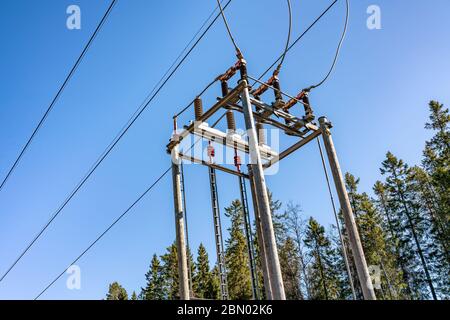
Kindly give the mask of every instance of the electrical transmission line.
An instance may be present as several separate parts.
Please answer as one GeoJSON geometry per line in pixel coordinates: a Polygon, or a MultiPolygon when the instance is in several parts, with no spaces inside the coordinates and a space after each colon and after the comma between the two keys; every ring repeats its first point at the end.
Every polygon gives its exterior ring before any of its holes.
{"type": "Polygon", "coordinates": [[[265,70],[258,79],[259,80],[260,80],[282,59],[284,55],[292,49],[309,31],[326,15],[329,11],[338,1],[339,0],[334,0],[314,21],[303,33],[296,38],[296,39],[289,47],[279,58],[274,61],[272,65],[265,70]]]}
{"type": "MultiPolygon", "coordinates": [[[[99,237],[86,248],[69,266],[69,267],[75,264],[98,242],[121,220],[150,192],[159,182],[161,182],[164,177],[171,171],[172,167],[171,166],[165,170],[153,184],[143,193],[138,197],[136,201],[115,220],[105,231],[101,233],[99,237]]],[[[57,281],[58,281],[68,268],[64,269],[58,276],[49,283],[44,290],[40,292],[40,294],[34,299],[37,300],[43,294],[57,281]]],[[[220,116],[212,126],[213,128],[226,116],[225,112],[221,117],[220,116]]],[[[187,151],[191,150],[196,144],[202,140],[201,138],[198,138],[191,146],[187,151]]],[[[186,210],[184,210],[184,211],[186,215],[186,210]]]]}
{"type": "Polygon", "coordinates": [[[332,73],[336,65],[342,46],[344,40],[347,32],[349,19],[350,9],[349,0],[346,0],[346,14],[343,32],[339,42],[338,45],[332,64],[328,72],[325,76],[320,82],[315,85],[311,86],[307,89],[309,91],[313,89],[317,88],[324,84],[328,79],[332,73]]]}
{"type": "Polygon", "coordinates": [[[78,68],[93,42],[102,28],[114,7],[117,1],[118,0],[113,0],[108,8],[94,32],[90,38],[88,42],[79,56],[71,70],[47,109],[35,128],[10,169],[2,181],[0,185],[0,193],[4,187],[25,154],[37,134],[42,127],[57,102],[65,89],[78,68]]]}
{"type": "MultiPolygon", "coordinates": [[[[93,242],[71,263],[69,267],[77,263],[89,250],[109,232],[113,227],[133,209],[152,189],[171,171],[171,166],[143,193],[138,197],[136,201],[123,212],[104,232],[93,242]]],[[[44,290],[40,292],[38,296],[33,300],[36,300],[50,288],[66,271],[66,269],[58,275],[44,290]]]]}
{"type": "MultiPolygon", "coordinates": [[[[118,143],[125,135],[131,127],[137,120],[161,91],[193,51],[219,18],[221,14],[218,14],[210,23],[200,36],[191,47],[184,55],[182,59],[178,62],[171,72],[165,72],[169,76],[161,78],[159,86],[158,85],[151,91],[153,92],[136,111],[125,125],[88,171],[52,216],[48,222],[43,227],[28,245],[25,249],[1,277],[0,284],[5,278],[42,235],[45,231],[63,210],[83,186],[118,143]]],[[[228,1],[223,8],[225,10],[232,1],[233,0],[228,0],[228,1]]]]}
{"type": "MultiPolygon", "coordinates": [[[[99,241],[123,218],[158,184],[171,169],[172,168],[168,168],[162,174],[140,197],[121,215],[90,245],[74,260],[71,265],[75,264],[99,241]]],[[[285,56],[287,52],[293,48],[304,36],[335,4],[339,0],[334,0],[334,1],[313,23],[313,24],[308,27],[305,32],[303,32],[285,52],[261,75],[260,79],[274,66],[285,56]]],[[[35,299],[39,299],[50,287],[63,276],[67,269],[66,269],[58,275],[35,299]]],[[[211,127],[215,127],[218,123],[225,115],[224,113],[211,127]]],[[[201,140],[200,138],[190,147],[193,148],[195,144],[201,140]]],[[[225,5],[224,10],[230,4],[231,0],[225,5]]],[[[212,23],[214,23],[220,15],[219,14],[212,23]]],[[[212,85],[210,84],[206,87],[208,88],[212,85]]],[[[183,109],[183,113],[184,112],[187,108],[183,109]]],[[[210,24],[209,28],[212,26],[210,24]]]]}

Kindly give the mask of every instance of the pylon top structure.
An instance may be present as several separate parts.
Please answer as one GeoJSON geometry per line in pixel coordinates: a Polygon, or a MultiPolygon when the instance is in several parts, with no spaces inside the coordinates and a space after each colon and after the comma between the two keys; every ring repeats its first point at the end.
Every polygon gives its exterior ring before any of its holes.
{"type": "Polygon", "coordinates": [[[271,299],[285,300],[284,287],[278,255],[264,171],[315,139],[322,135],[324,141],[343,215],[355,264],[363,293],[366,299],[375,299],[374,291],[355,221],[348,197],[339,163],[331,136],[331,124],[325,117],[319,118],[319,126],[314,122],[315,118],[309,99],[309,90],[303,90],[296,96],[290,96],[281,91],[278,77],[276,73],[266,82],[262,82],[249,76],[245,60],[241,59],[223,74],[216,78],[215,82],[221,82],[222,97],[204,112],[201,97],[197,97],[194,102],[195,118],[181,130],[177,130],[177,116],[174,117],[174,133],[166,149],[172,156],[177,239],[181,285],[180,283],[180,294],[182,299],[189,299],[187,280],[186,253],[184,242],[184,225],[179,184],[179,161],[184,160],[200,164],[248,179],[251,183],[259,245],[262,250],[261,260],[267,297],[271,299]],[[209,142],[219,144],[235,150],[235,169],[222,165],[180,152],[179,144],[190,135],[196,136],[209,142]],[[277,129],[289,136],[297,137],[299,141],[280,153],[268,146],[261,132],[264,125],[277,129]],[[221,110],[225,110],[227,114],[228,131],[224,132],[209,126],[208,121],[221,110]],[[247,133],[247,140],[235,134],[236,128],[234,117],[235,113],[243,114],[247,133]],[[240,172],[241,163],[237,154],[238,150],[249,155],[248,173],[240,172]],[[264,102],[260,97],[270,89],[274,95],[273,103],[264,102]],[[230,89],[229,82],[239,71],[240,77],[235,86],[230,89]],[[255,90],[249,86],[249,78],[261,84],[255,90]],[[302,105],[301,111],[292,112],[297,105],[302,105]],[[286,102],[283,97],[289,98],[286,102]]]}

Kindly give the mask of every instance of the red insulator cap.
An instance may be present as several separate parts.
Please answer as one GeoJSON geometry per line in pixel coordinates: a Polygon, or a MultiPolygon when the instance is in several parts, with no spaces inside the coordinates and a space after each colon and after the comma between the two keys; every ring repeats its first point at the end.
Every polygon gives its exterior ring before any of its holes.
{"type": "Polygon", "coordinates": [[[237,167],[242,165],[241,157],[240,156],[236,156],[234,158],[236,168],[237,167]]]}
{"type": "Polygon", "coordinates": [[[215,157],[215,150],[213,146],[209,145],[207,149],[208,156],[212,158],[215,157]]]}

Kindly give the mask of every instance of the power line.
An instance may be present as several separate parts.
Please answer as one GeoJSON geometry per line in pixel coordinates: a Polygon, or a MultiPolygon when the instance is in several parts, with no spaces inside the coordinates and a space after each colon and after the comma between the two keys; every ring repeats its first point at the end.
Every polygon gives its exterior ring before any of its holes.
{"type": "MultiPolygon", "coordinates": [[[[211,28],[220,16],[220,14],[218,14],[186,53],[169,74],[161,83],[148,100],[141,105],[114,139],[100,156],[81,180],[75,187],[69,195],[50,219],[43,227],[35,237],[28,245],[25,249],[3,275],[0,279],[1,283],[16,265],[30,249],[67,205],[83,186],[118,143],[147,108],[160,92],[200,42],[211,28]]],[[[229,0],[223,8],[225,10],[232,1],[233,0],[229,0]]]]}
{"type": "MultiPolygon", "coordinates": [[[[84,252],[77,257],[71,265],[75,264],[82,257],[107,233],[111,230],[113,226],[117,224],[126,214],[130,212],[133,207],[140,201],[150,192],[152,188],[156,186],[162,179],[172,168],[168,168],[152,186],[148,189],[117,219],[88,247],[84,252]]],[[[274,66],[282,59],[284,55],[296,45],[304,36],[335,4],[339,0],[334,0],[331,4],[292,44],[288,48],[283,55],[278,58],[261,76],[260,79],[274,66]]],[[[228,2],[221,11],[221,12],[212,22],[200,38],[194,45],[195,46],[212,26],[218,18],[223,12],[232,0],[229,0],[228,2]]],[[[37,299],[44,293],[65,273],[67,269],[66,269],[56,277],[35,299],[37,299]]],[[[215,127],[218,123],[226,115],[224,114],[217,120],[213,127],[215,127]]],[[[163,82],[162,86],[170,79],[171,75],[173,75],[174,71],[168,76],[170,77],[163,82]]],[[[192,148],[197,143],[201,140],[200,138],[190,147],[192,148]]],[[[154,97],[154,95],[150,100],[144,107],[148,105],[154,97]]],[[[161,89],[161,87],[154,93],[157,94],[161,89]]],[[[188,55],[193,49],[192,47],[187,54],[188,55]]],[[[185,56],[180,63],[182,63],[186,58],[185,56]]],[[[142,111],[138,113],[138,117],[142,112],[142,111]]],[[[175,70],[180,66],[179,64],[175,70]]],[[[227,19],[223,15],[223,18],[227,19]]],[[[209,84],[208,88],[211,86],[209,84]]],[[[218,6],[221,8],[221,5],[218,6]]],[[[333,202],[334,205],[334,199],[333,202]]]]}
{"type": "MultiPolygon", "coordinates": [[[[309,32],[328,12],[338,1],[339,0],[334,0],[315,20],[301,35],[297,37],[297,38],[289,47],[287,51],[288,52],[309,32]]],[[[282,54],[278,59],[276,59],[274,63],[264,71],[258,79],[259,80],[260,80],[283,58],[282,54]]]]}
{"type": "Polygon", "coordinates": [[[225,25],[230,39],[235,49],[237,55],[239,59],[243,57],[242,54],[242,53],[237,44],[229,26],[227,19],[224,12],[224,8],[222,8],[222,6],[219,0],[217,0],[218,6],[225,25]]]}
{"type": "Polygon", "coordinates": [[[280,62],[275,71],[275,74],[278,74],[280,71],[284,62],[286,56],[289,49],[290,42],[292,29],[292,12],[291,1],[289,0],[287,0],[288,11],[289,19],[289,25],[287,39],[285,48],[280,62]]]}
{"type": "MultiPolygon", "coordinates": [[[[170,167],[164,171],[156,181],[143,193],[139,196],[135,202],[108,227],[105,231],[101,233],[99,237],[86,248],[69,266],[69,267],[75,264],[97,243],[121,220],[158,184],[164,177],[168,174],[172,167],[170,167]]],[[[43,294],[57,281],[58,281],[68,268],[64,269],[58,276],[49,283],[44,290],[40,292],[40,294],[33,300],[37,300],[43,294]]],[[[213,128],[217,126],[217,124],[226,116],[225,112],[221,117],[220,116],[212,126],[213,128]]],[[[202,138],[198,138],[190,147],[186,152],[189,152],[196,144],[202,140],[202,138]]],[[[186,206],[184,206],[185,212],[186,210],[186,206]]],[[[184,176],[183,179],[184,182],[184,176]]]]}
{"type": "MultiPolygon", "coordinates": [[[[69,267],[77,263],[88,251],[108,233],[113,227],[133,209],[152,189],[171,171],[171,166],[143,193],[139,196],[137,200],[122,213],[103,233],[83,251],[70,265],[69,267]]],[[[62,272],[42,291],[40,293],[34,300],[37,300],[43,294],[66,272],[67,268],[62,272]]]]}
{"type": "Polygon", "coordinates": [[[308,90],[314,89],[324,84],[328,79],[332,73],[336,65],[342,46],[344,40],[347,32],[348,26],[350,9],[349,6],[349,0],[346,0],[346,15],[343,32],[338,45],[334,58],[333,62],[328,72],[322,81],[321,81],[317,84],[312,86],[307,89],[308,90]]]}
{"type": "Polygon", "coordinates": [[[10,169],[0,185],[0,192],[13,173],[31,144],[37,134],[53,109],[56,103],[59,99],[77,69],[103,26],[115,5],[118,0],[113,0],[108,8],[94,32],[78,58],[75,64],[67,76],[65,80],[42,117],[29,138],[27,142],[24,146],[10,169]]]}

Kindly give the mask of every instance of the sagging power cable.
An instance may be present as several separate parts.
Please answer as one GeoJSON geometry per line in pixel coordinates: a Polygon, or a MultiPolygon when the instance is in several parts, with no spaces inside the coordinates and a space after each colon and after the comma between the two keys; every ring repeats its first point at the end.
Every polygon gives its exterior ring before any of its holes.
{"type": "MultiPolygon", "coordinates": [[[[94,163],[88,171],[67,197],[45,225],[41,229],[38,233],[22,252],[2,276],[0,279],[0,284],[5,278],[32,247],[67,205],[79,191],[100,165],[106,158],[118,143],[147,108],[150,104],[158,95],[172,77],[190,55],[211,28],[219,18],[221,14],[218,14],[209,24],[208,26],[193,44],[189,50],[185,53],[183,57],[170,72],[167,72],[168,76],[166,77],[163,76],[159,82],[161,84],[154,88],[153,92],[136,111],[121,130],[112,141],[109,145],[94,163]]],[[[222,10],[226,9],[233,0],[228,0],[222,10]]]]}
{"type": "Polygon", "coordinates": [[[349,19],[350,9],[349,0],[346,0],[346,15],[345,19],[344,28],[339,42],[336,51],[332,64],[328,72],[322,81],[321,81],[315,85],[313,85],[306,89],[307,91],[311,91],[311,90],[319,87],[325,83],[328,79],[334,70],[337,63],[342,46],[347,32],[349,19]]]}
{"type": "MultiPolygon", "coordinates": [[[[299,36],[296,39],[289,47],[287,51],[288,52],[309,32],[331,9],[338,1],[339,0],[335,0],[321,13],[305,31],[299,36]]],[[[260,76],[257,80],[261,80],[278,62],[283,58],[283,55],[282,55],[276,59],[260,76]]]]}
{"type": "Polygon", "coordinates": [[[224,8],[222,8],[222,6],[220,2],[220,0],[217,0],[217,3],[226,28],[230,39],[235,49],[238,59],[243,59],[243,56],[241,51],[237,44],[229,26],[226,16],[224,12],[224,8]]]}
{"type": "Polygon", "coordinates": [[[289,19],[288,18],[289,23],[287,39],[285,48],[280,62],[275,70],[274,75],[278,75],[280,72],[283,64],[285,60],[287,54],[289,50],[290,40],[291,40],[292,26],[292,10],[291,1],[289,0],[287,0],[288,11],[289,19]]]}
{"type": "Polygon", "coordinates": [[[32,143],[32,142],[42,127],[65,89],[75,73],[95,39],[101,30],[106,21],[114,7],[117,1],[118,0],[113,0],[99,23],[76,61],[74,65],[61,86],[37,125],[16,159],[6,175],[2,181],[0,185],[0,193],[4,187],[11,176],[19,164],[21,160],[32,143]]]}

